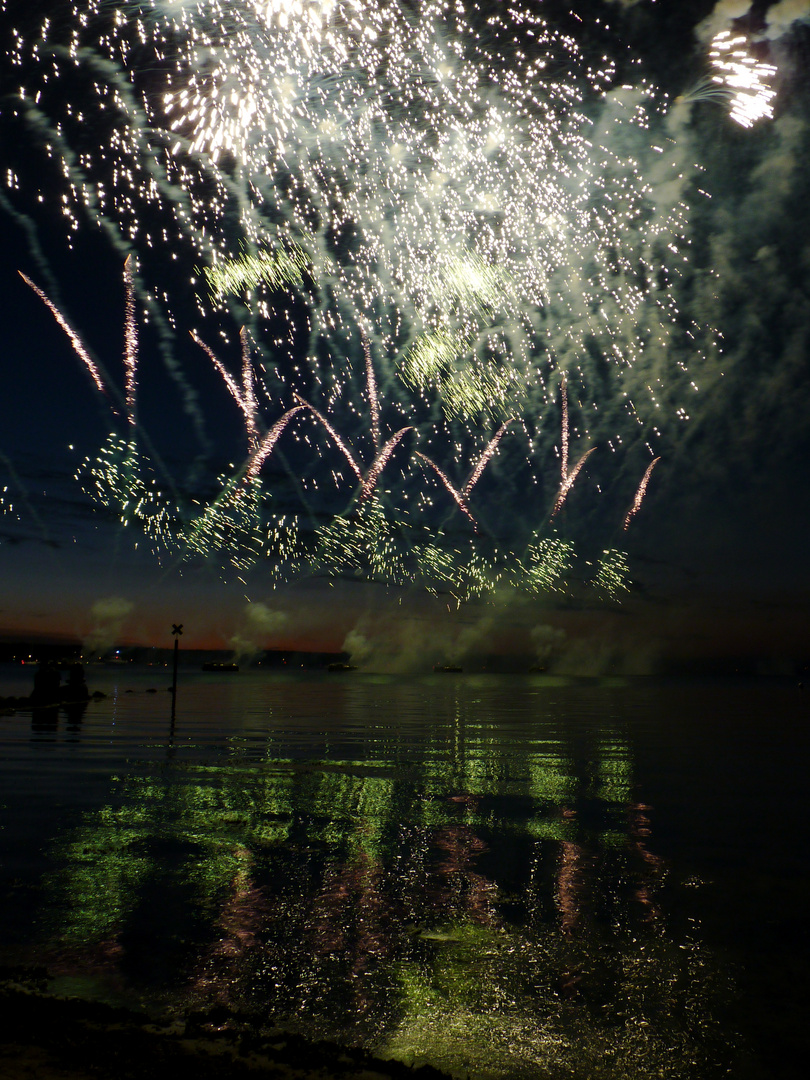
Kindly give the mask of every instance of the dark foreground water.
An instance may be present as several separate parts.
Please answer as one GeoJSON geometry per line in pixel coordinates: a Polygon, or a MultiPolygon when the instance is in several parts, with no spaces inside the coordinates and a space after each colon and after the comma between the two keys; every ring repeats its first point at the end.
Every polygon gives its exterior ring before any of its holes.
{"type": "Polygon", "coordinates": [[[172,1016],[224,1005],[264,1025],[342,1041],[472,1078],[780,1078],[805,1076],[810,978],[810,793],[808,786],[810,691],[788,682],[572,682],[543,677],[440,675],[413,678],[342,674],[187,674],[181,681],[176,723],[171,725],[165,671],[90,670],[90,685],[110,692],[83,712],[0,716],[0,964],[45,965],[54,992],[149,1007],[172,1016]]]}

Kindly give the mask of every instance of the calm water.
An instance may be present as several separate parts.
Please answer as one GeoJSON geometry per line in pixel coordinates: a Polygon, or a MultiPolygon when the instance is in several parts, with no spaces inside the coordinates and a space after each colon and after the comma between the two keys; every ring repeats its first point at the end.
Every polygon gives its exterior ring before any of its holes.
{"type": "MultiPolygon", "coordinates": [[[[342,674],[185,675],[172,728],[166,672],[90,670],[91,687],[110,691],[81,714],[0,716],[0,964],[45,964],[55,991],[150,1007],[171,1016],[224,1004],[261,1022],[350,1043],[473,1078],[781,1078],[805,1075],[810,894],[810,801],[807,788],[810,691],[789,683],[565,682],[547,677],[440,675],[413,678],[342,674]]],[[[19,692],[7,672],[0,693],[19,692]]]]}

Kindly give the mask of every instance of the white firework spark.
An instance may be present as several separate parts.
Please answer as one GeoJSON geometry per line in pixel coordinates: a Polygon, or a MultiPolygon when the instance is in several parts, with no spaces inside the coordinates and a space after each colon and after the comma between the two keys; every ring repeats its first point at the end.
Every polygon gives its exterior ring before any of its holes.
{"type": "Polygon", "coordinates": [[[748,53],[746,37],[723,31],[713,38],[709,54],[713,69],[712,80],[722,91],[729,100],[731,117],[742,126],[751,127],[759,120],[773,116],[773,101],[777,93],[768,83],[777,74],[774,66],[758,61],[748,53]]]}
{"type": "MultiPolygon", "coordinates": [[[[568,441],[593,442],[592,417],[644,427],[659,405],[648,361],[691,329],[676,307],[671,284],[686,254],[685,207],[676,202],[661,210],[641,165],[660,111],[650,86],[614,86],[614,65],[585,57],[579,45],[518,0],[466,12],[460,0],[145,0],[111,9],[97,0],[74,5],[72,25],[44,23],[34,36],[17,35],[9,60],[22,73],[15,122],[40,133],[63,184],[62,210],[71,235],[89,221],[102,227],[122,251],[137,251],[139,297],[170,340],[183,299],[177,269],[196,265],[194,285],[207,277],[211,293],[194,298],[201,329],[192,334],[211,359],[241,414],[248,445],[239,483],[206,517],[205,537],[222,535],[216,507],[228,505],[227,528],[255,513],[263,465],[294,417],[307,411],[318,423],[290,427],[312,450],[315,463],[300,485],[317,494],[325,459],[343,455],[358,482],[364,517],[382,537],[382,511],[401,521],[431,506],[418,468],[387,469],[392,482],[381,493],[378,478],[405,434],[414,430],[423,449],[410,455],[432,466],[470,524],[469,497],[491,483],[503,503],[513,488],[498,444],[509,422],[536,430],[527,445],[523,472],[542,477],[556,433],[556,391],[563,371],[563,475],[545,497],[557,514],[592,448],[568,471],[568,441]],[[240,308],[241,377],[203,341],[233,340],[228,305],[243,293],[249,316],[240,308]],[[460,490],[450,482],[463,461],[478,462],[460,490]],[[375,455],[364,460],[350,447],[370,432],[375,455]],[[576,407],[569,417],[567,387],[576,387],[576,407]]],[[[135,356],[129,344],[125,358],[127,416],[134,422],[135,356]]],[[[136,322],[132,276],[127,278],[127,342],[136,322]]],[[[537,582],[543,575],[538,547],[530,566],[537,582]]]]}

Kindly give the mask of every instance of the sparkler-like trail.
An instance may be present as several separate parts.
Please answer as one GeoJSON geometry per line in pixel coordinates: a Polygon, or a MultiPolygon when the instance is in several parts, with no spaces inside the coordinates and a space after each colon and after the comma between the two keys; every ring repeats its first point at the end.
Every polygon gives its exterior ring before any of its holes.
{"type": "Polygon", "coordinates": [[[313,406],[298,395],[296,395],[296,400],[300,402],[301,406],[308,409],[316,418],[327,431],[348,462],[360,482],[363,483],[363,472],[361,467],[348,447],[329,421],[322,413],[313,406]]]}
{"type": "Polygon", "coordinates": [[[303,410],[304,405],[297,405],[288,410],[276,421],[251,457],[246,473],[246,478],[251,479],[257,477],[264,463],[274,448],[280,436],[292,417],[303,410]]]}
{"type": "Polygon", "coordinates": [[[464,497],[468,498],[484,471],[488,463],[495,452],[502,437],[505,433],[509,425],[513,421],[507,420],[500,427],[485,448],[464,487],[463,492],[464,497]]]}
{"type": "Polygon", "coordinates": [[[415,456],[433,468],[462,513],[466,516],[477,531],[477,523],[467,505],[464,497],[453,485],[441,468],[431,459],[426,455],[419,451],[415,451],[415,456]]]}
{"type": "Polygon", "coordinates": [[[380,447],[380,408],[370,346],[366,333],[361,330],[363,348],[366,364],[366,375],[368,399],[371,416],[371,426],[373,442],[376,449],[380,447]]]}
{"type": "Polygon", "coordinates": [[[357,501],[362,502],[371,496],[375,489],[380,475],[396,447],[407,432],[414,430],[410,425],[402,428],[389,438],[376,456],[364,480],[357,501]]]}
{"type": "Polygon", "coordinates": [[[574,467],[572,471],[566,475],[561,485],[551,513],[551,518],[555,517],[562,507],[581,469],[587,460],[597,447],[592,447],[585,452],[574,467]]]}
{"type": "Polygon", "coordinates": [[[226,386],[243,413],[250,452],[254,452],[258,448],[259,436],[257,419],[258,405],[253,388],[252,370],[250,365],[249,344],[246,331],[243,327],[240,335],[242,343],[243,357],[243,386],[239,387],[231,375],[209,346],[203,342],[195,332],[191,330],[191,337],[206,353],[221,376],[226,386]]]}
{"type": "Polygon", "coordinates": [[[729,101],[731,117],[742,126],[751,127],[759,120],[771,117],[773,113],[773,100],[777,93],[767,82],[776,75],[776,68],[771,65],[756,61],[748,52],[746,38],[724,30],[713,39],[709,55],[714,69],[712,79],[724,93],[729,101]]]}
{"type": "Polygon", "coordinates": [[[125,299],[125,343],[124,356],[125,378],[125,395],[127,418],[130,425],[134,427],[136,423],[137,367],[138,353],[138,335],[136,318],[134,289],[131,262],[131,255],[125,260],[124,269],[125,299]]]}
{"type": "Polygon", "coordinates": [[[560,385],[561,433],[561,480],[559,490],[550,517],[553,519],[561,509],[581,469],[596,447],[592,447],[582,455],[572,471],[568,472],[569,446],[569,420],[567,386],[567,377],[564,373],[560,385]]]}
{"type": "Polygon", "coordinates": [[[58,309],[47,296],[33,281],[20,271],[20,276],[41,300],[51,312],[58,324],[67,335],[76,353],[85,365],[98,390],[106,395],[107,389],[96,366],[79,336],[73,329],[58,309]]]}
{"type": "Polygon", "coordinates": [[[648,484],[652,472],[660,458],[660,456],[653,459],[646,469],[638,488],[632,504],[625,518],[623,527],[626,531],[632,519],[638,512],[641,506],[648,484]]]}
{"type": "Polygon", "coordinates": [[[561,491],[568,478],[569,431],[568,403],[567,390],[567,377],[563,374],[560,387],[561,415],[561,491]]]}
{"type": "Polygon", "coordinates": [[[251,448],[258,442],[259,436],[257,420],[259,413],[259,407],[255,392],[253,371],[250,350],[250,344],[248,332],[246,327],[242,327],[240,331],[240,338],[242,357],[242,395],[243,405],[248,431],[248,437],[251,448]]]}
{"type": "MultiPolygon", "coordinates": [[[[342,486],[331,460],[337,448],[357,479],[372,547],[393,527],[411,538],[429,535],[429,557],[414,549],[412,563],[439,568],[433,502],[412,459],[429,464],[466,518],[473,489],[492,517],[519,530],[533,561],[511,560],[532,581],[558,580],[559,546],[543,547],[525,513],[524,485],[555,519],[594,445],[568,470],[571,442],[605,443],[627,425],[652,447],[662,416],[660,387],[672,369],[681,378],[698,329],[678,310],[672,285],[689,253],[687,204],[673,194],[686,186],[680,154],[664,131],[665,102],[650,84],[618,85],[614,62],[586,54],[571,35],[552,28],[535,5],[518,1],[482,7],[441,0],[146,0],[113,8],[96,0],[72,6],[73,21],[43,21],[34,34],[16,33],[6,58],[21,87],[3,122],[14,137],[35,131],[46,152],[32,158],[59,189],[67,233],[100,226],[127,260],[124,370],[126,419],[137,430],[137,285],[141,309],[159,313],[166,341],[183,324],[211,361],[242,415],[247,459],[232,475],[238,492],[251,491],[250,552],[269,559],[261,520],[272,493],[260,470],[292,417],[306,410],[331,438],[298,454],[289,472],[308,499],[342,486]],[[413,431],[422,448],[389,474],[384,511],[375,496],[379,476],[406,433],[413,431]],[[524,463],[496,452],[509,425],[526,433],[524,463]],[[461,490],[447,479],[493,429],[461,490]],[[545,481],[557,430],[561,431],[559,488],[545,481]],[[241,374],[234,374],[205,341],[241,352],[241,374]],[[644,170],[650,161],[669,192],[661,200],[644,170]],[[371,434],[372,462],[352,449],[371,434]]],[[[738,41],[714,40],[714,73],[730,87],[737,77],[738,41]]],[[[8,198],[40,186],[39,175],[24,156],[10,164],[8,198]]],[[[24,278],[55,315],[101,392],[107,389],[79,337],[35,284],[24,278]]],[[[465,562],[454,548],[459,580],[483,582],[487,575],[470,569],[496,557],[476,549],[465,562]]],[[[207,538],[226,534],[216,517],[234,509],[221,495],[202,511],[207,538]]],[[[178,546],[195,533],[195,509],[179,508],[173,529],[178,546]]],[[[743,64],[756,97],[765,95],[766,69],[743,64]]],[[[172,372],[195,401],[194,374],[172,360],[172,372]]],[[[311,513],[344,518],[331,506],[311,513]]]]}

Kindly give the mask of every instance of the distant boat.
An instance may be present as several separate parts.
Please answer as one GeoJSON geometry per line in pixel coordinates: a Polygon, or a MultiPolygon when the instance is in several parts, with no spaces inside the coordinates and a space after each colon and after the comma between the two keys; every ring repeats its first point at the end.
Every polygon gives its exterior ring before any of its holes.
{"type": "Polygon", "coordinates": [[[357,670],[356,666],[340,662],[330,662],[327,666],[327,671],[334,672],[345,672],[357,670]]]}
{"type": "Polygon", "coordinates": [[[433,672],[442,673],[459,673],[463,671],[462,666],[450,665],[434,665],[433,672]]]}
{"type": "Polygon", "coordinates": [[[202,665],[202,670],[208,672],[239,672],[239,665],[232,663],[211,662],[207,662],[202,665]]]}

